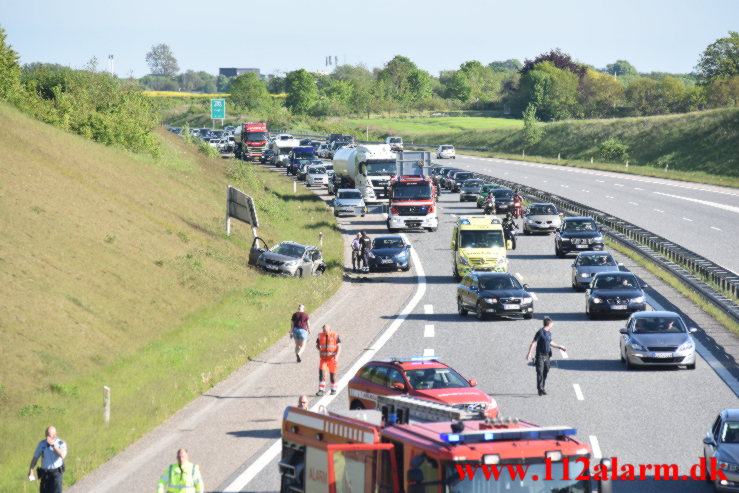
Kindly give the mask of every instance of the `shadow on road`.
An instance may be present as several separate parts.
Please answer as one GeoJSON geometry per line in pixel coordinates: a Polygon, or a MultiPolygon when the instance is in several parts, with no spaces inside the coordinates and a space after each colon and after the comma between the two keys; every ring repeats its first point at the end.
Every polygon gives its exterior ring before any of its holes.
{"type": "Polygon", "coordinates": [[[241,438],[263,438],[270,439],[279,438],[281,434],[281,428],[277,428],[275,429],[268,429],[246,430],[235,431],[227,432],[227,434],[233,436],[241,438]]]}

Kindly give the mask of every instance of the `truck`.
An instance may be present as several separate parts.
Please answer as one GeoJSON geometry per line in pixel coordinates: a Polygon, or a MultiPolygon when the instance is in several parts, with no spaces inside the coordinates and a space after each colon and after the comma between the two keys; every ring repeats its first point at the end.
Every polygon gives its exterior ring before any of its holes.
{"type": "Polygon", "coordinates": [[[355,144],[355,137],[352,135],[335,133],[331,133],[327,135],[326,141],[330,144],[334,142],[340,142],[350,144],[355,144]]]}
{"type": "Polygon", "coordinates": [[[288,155],[287,174],[297,175],[299,170],[302,165],[311,163],[316,158],[314,148],[312,147],[301,146],[299,147],[295,147],[288,155]]]}
{"type": "Polygon", "coordinates": [[[401,229],[425,229],[434,233],[438,227],[438,217],[436,209],[435,192],[435,187],[430,176],[431,158],[430,152],[422,151],[413,151],[411,152],[401,152],[396,155],[396,167],[395,174],[389,182],[388,190],[387,227],[390,232],[396,232],[401,229]]]}
{"type": "Polygon", "coordinates": [[[374,493],[378,492],[419,493],[578,492],[611,493],[612,485],[609,472],[612,465],[610,459],[595,460],[590,445],[575,438],[577,430],[569,426],[540,426],[514,418],[486,418],[477,412],[405,396],[378,396],[378,410],[313,411],[290,406],[284,411],[282,426],[282,451],[279,463],[280,493],[374,493]]]}
{"type": "Polygon", "coordinates": [[[402,137],[396,136],[390,136],[386,138],[385,143],[391,146],[392,151],[400,152],[403,151],[403,141],[402,137]]]}
{"type": "Polygon", "coordinates": [[[396,172],[396,155],[391,150],[389,146],[384,144],[364,145],[344,147],[336,151],[333,160],[335,175],[334,180],[335,188],[356,188],[361,192],[365,203],[377,203],[387,198],[387,190],[390,179],[396,172]]]}
{"type": "Polygon", "coordinates": [[[278,167],[287,167],[291,151],[300,146],[299,140],[292,137],[292,135],[286,134],[279,134],[272,143],[272,150],[273,154],[272,159],[272,164],[278,167]]]}
{"type": "Polygon", "coordinates": [[[250,122],[251,123],[243,123],[234,134],[235,138],[235,146],[234,151],[236,159],[242,159],[248,161],[259,161],[263,155],[268,146],[268,136],[266,124],[250,122]]]}

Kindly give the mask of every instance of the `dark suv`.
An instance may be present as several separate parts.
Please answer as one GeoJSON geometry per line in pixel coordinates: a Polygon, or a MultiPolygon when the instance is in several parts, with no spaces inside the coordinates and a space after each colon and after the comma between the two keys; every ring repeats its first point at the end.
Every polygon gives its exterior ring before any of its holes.
{"type": "Polygon", "coordinates": [[[461,171],[463,172],[458,172],[454,175],[453,179],[450,183],[450,190],[453,192],[459,192],[463,183],[468,180],[475,178],[474,173],[465,171],[461,171]]]}
{"type": "Polygon", "coordinates": [[[596,223],[594,219],[590,217],[569,217],[564,219],[561,226],[556,232],[554,240],[555,244],[555,254],[559,257],[563,257],[568,253],[575,251],[598,250],[604,250],[604,239],[600,228],[596,223]]]}
{"type": "Polygon", "coordinates": [[[496,210],[498,214],[505,213],[511,211],[513,207],[513,190],[504,187],[500,187],[491,190],[495,198],[496,210]]]}

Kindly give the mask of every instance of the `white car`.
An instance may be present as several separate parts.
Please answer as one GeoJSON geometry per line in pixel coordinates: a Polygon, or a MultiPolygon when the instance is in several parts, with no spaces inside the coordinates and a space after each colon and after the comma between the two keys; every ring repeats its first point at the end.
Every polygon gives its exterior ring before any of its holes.
{"type": "Polygon", "coordinates": [[[316,151],[317,156],[322,158],[326,158],[327,156],[328,147],[329,147],[327,143],[321,143],[316,151]]]}
{"type": "Polygon", "coordinates": [[[309,166],[306,174],[305,181],[307,186],[312,186],[316,185],[320,186],[324,186],[328,184],[328,175],[325,167],[321,166],[309,166]]]}
{"type": "Polygon", "coordinates": [[[440,145],[437,150],[437,159],[456,159],[456,154],[455,149],[453,145],[440,145]]]}

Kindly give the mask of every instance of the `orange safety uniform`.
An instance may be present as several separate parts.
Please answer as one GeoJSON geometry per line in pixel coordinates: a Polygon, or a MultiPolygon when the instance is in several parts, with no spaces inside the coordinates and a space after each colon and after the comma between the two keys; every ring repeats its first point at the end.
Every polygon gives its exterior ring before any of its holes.
{"type": "Polygon", "coordinates": [[[331,373],[336,373],[337,369],[337,364],[336,357],[338,350],[338,344],[340,343],[340,339],[337,333],[331,331],[327,333],[321,332],[318,338],[318,343],[320,354],[320,370],[327,370],[331,373]]]}

